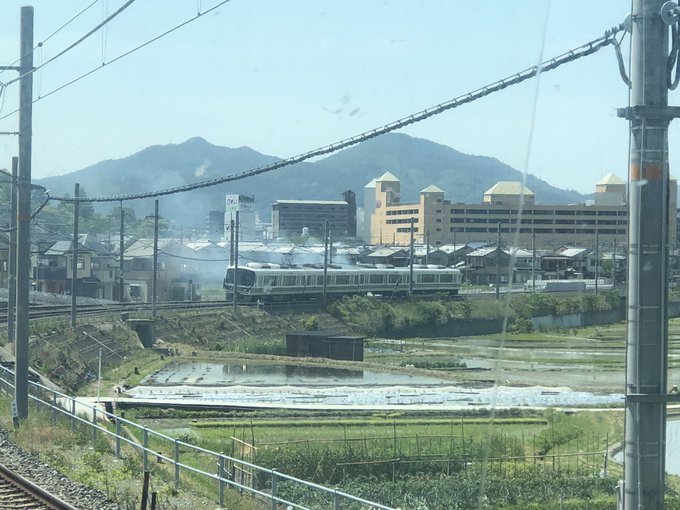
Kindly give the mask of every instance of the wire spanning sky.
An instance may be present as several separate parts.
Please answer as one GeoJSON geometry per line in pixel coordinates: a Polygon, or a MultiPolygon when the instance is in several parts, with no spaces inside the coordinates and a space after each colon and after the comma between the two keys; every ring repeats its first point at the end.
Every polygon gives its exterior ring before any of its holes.
{"type": "MultiPolygon", "coordinates": [[[[630,9],[629,0],[484,0],[395,0],[382,2],[291,0],[287,1],[233,0],[213,12],[34,105],[33,176],[37,178],[75,171],[102,160],[125,157],[150,145],[177,143],[198,135],[215,144],[233,147],[244,146],[284,158],[366,131],[505,77],[598,37],[622,20],[630,9]]],[[[527,170],[554,185],[590,193],[601,176],[613,171],[625,179],[627,172],[628,124],[615,116],[617,107],[627,106],[627,89],[620,78],[613,47],[541,76],[538,91],[534,80],[405,129],[404,133],[441,143],[466,153],[493,156],[521,170],[527,170]],[[529,152],[530,121],[535,104],[537,113],[533,141],[529,152]]],[[[192,17],[219,1],[139,0],[98,33],[34,75],[34,89],[36,98],[192,17]]],[[[34,65],[39,65],[82,36],[122,5],[125,0],[101,0],[36,51],[34,65]]],[[[41,41],[93,0],[35,0],[35,42],[41,41]]],[[[0,66],[9,64],[19,57],[19,13],[25,1],[5,0],[0,3],[0,66]]],[[[17,150],[17,137],[1,136],[0,167],[8,167],[17,150]]],[[[1,116],[17,108],[18,85],[8,87],[1,116]]],[[[680,159],[673,143],[680,133],[677,125],[671,127],[671,170],[678,176],[680,159]]],[[[0,131],[17,131],[18,114],[0,121],[0,131]]],[[[4,72],[0,81],[9,82],[17,73],[4,72]]],[[[623,44],[626,60],[629,38],[623,44]]]]}

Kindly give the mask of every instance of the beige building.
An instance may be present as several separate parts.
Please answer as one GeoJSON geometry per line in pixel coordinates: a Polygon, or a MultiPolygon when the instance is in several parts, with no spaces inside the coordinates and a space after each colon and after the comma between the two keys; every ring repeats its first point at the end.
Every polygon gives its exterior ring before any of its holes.
{"type": "Polygon", "coordinates": [[[392,174],[387,172],[375,181],[375,209],[371,217],[370,244],[385,244],[406,245],[410,244],[411,228],[411,223],[413,219],[414,240],[419,243],[425,242],[426,237],[430,244],[442,245],[445,235],[445,217],[447,213],[444,203],[444,191],[436,186],[431,185],[421,191],[419,201],[414,203],[400,203],[400,181],[392,174]]]}
{"type": "MultiPolygon", "coordinates": [[[[626,195],[626,183],[614,174],[609,174],[596,184],[594,199],[585,204],[553,205],[535,204],[533,192],[518,182],[500,181],[484,193],[483,202],[478,204],[452,203],[444,198],[444,191],[433,185],[421,190],[418,203],[400,203],[400,179],[388,172],[375,181],[375,212],[371,215],[370,232],[370,244],[391,244],[405,246],[409,244],[412,217],[415,243],[429,242],[432,246],[473,242],[496,242],[500,231],[503,244],[529,248],[535,243],[536,248],[553,248],[564,245],[611,248],[626,246],[628,234],[626,195]]],[[[671,179],[669,211],[675,211],[677,206],[677,181],[671,179]]],[[[676,216],[670,214],[670,245],[675,246],[676,216]]]]}

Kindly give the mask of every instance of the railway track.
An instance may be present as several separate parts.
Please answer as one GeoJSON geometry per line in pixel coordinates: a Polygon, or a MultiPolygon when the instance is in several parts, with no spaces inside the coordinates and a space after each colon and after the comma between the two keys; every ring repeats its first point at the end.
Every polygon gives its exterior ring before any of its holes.
{"type": "Polygon", "coordinates": [[[59,498],[36,485],[27,479],[15,473],[5,466],[0,464],[0,509],[45,510],[77,510],[75,507],[65,502],[59,498]]]}

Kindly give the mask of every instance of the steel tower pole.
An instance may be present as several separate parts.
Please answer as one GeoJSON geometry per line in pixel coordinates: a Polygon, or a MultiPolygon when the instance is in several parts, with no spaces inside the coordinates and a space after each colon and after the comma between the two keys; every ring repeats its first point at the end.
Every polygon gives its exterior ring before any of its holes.
{"type": "Polygon", "coordinates": [[[627,313],[625,467],[624,509],[629,510],[658,510],[664,508],[665,434],[667,391],[667,285],[669,172],[668,165],[668,125],[675,109],[669,109],[666,70],[668,51],[668,28],[660,16],[663,0],[633,0],[631,20],[631,82],[630,105],[619,113],[630,121],[629,218],[628,308],[627,313]]]}

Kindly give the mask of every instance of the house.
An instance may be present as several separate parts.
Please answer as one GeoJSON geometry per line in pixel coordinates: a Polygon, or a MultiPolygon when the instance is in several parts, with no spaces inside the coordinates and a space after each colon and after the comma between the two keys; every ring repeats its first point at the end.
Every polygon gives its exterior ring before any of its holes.
{"type": "Polygon", "coordinates": [[[469,283],[476,285],[488,285],[497,283],[497,273],[500,278],[500,283],[508,284],[508,270],[511,260],[510,253],[502,249],[499,250],[496,246],[489,246],[487,247],[479,248],[468,253],[465,258],[465,269],[469,283]]]}
{"type": "Polygon", "coordinates": [[[495,284],[499,275],[501,284],[516,283],[524,283],[531,281],[532,275],[539,279],[540,267],[540,262],[530,251],[519,248],[502,248],[498,250],[496,246],[486,246],[470,252],[465,257],[466,262],[463,268],[467,273],[467,278],[470,283],[481,285],[495,284]],[[512,281],[509,283],[509,272],[512,263],[512,281]]]}
{"type": "Polygon", "coordinates": [[[364,263],[375,264],[381,264],[392,265],[396,267],[406,267],[409,263],[409,254],[407,249],[398,247],[382,247],[374,250],[363,256],[363,260],[359,260],[364,263]]]}
{"type": "MultiPolygon", "coordinates": [[[[58,294],[71,294],[71,281],[73,277],[73,240],[61,240],[52,244],[49,249],[41,253],[36,253],[33,257],[33,290],[58,294]]],[[[77,256],[76,277],[78,281],[77,288],[77,295],[91,297],[98,297],[98,280],[92,277],[91,266],[93,251],[79,242],[77,249],[77,256]]]]}
{"type": "MultiPolygon", "coordinates": [[[[201,260],[195,256],[195,252],[178,241],[171,239],[158,239],[157,276],[157,300],[162,301],[185,300],[193,299],[195,290],[194,284],[201,269],[201,260]]],[[[124,252],[124,276],[126,287],[127,299],[135,301],[150,302],[152,298],[154,243],[153,239],[139,239],[130,245],[124,252]]]]}
{"type": "Polygon", "coordinates": [[[84,295],[101,299],[112,300],[118,300],[118,282],[120,271],[120,266],[116,256],[110,248],[90,234],[79,235],[79,243],[91,252],[90,266],[91,268],[90,283],[97,282],[96,291],[89,283],[83,282],[85,286],[83,289],[92,293],[86,294],[80,290],[80,283],[79,281],[78,295],[84,295]]]}

